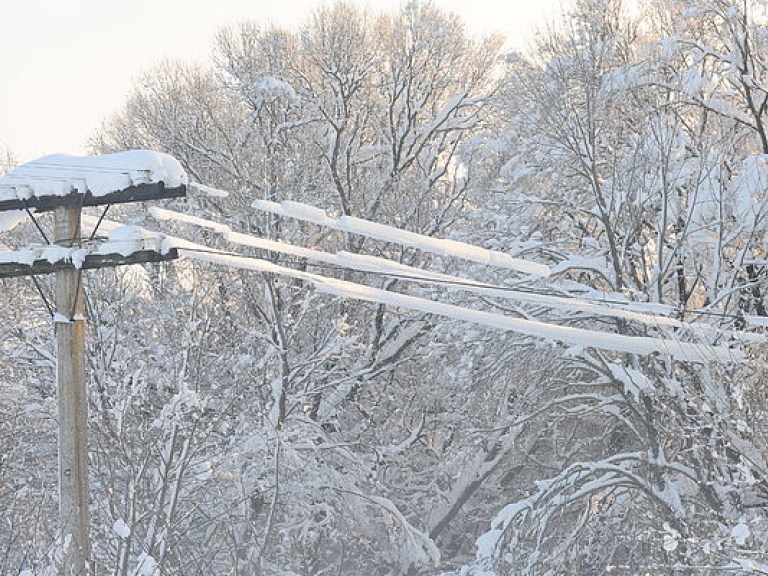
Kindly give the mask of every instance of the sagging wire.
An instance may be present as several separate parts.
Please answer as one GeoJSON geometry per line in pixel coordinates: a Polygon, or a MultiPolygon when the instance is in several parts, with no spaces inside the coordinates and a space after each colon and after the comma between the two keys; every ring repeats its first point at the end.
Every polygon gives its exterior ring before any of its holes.
{"type": "MultiPolygon", "coordinates": [[[[538,290],[524,286],[513,287],[486,283],[480,283],[469,280],[464,281],[460,280],[437,279],[427,276],[412,275],[388,271],[368,270],[363,270],[359,272],[377,276],[409,281],[430,283],[439,285],[472,288],[485,288],[509,292],[520,292],[556,296],[576,303],[581,302],[611,304],[620,307],[628,307],[638,303],[614,300],[606,298],[577,297],[572,295],[559,293],[549,290],[538,290]]],[[[254,256],[248,256],[239,252],[213,249],[208,250],[187,248],[178,249],[193,252],[210,253],[254,259],[261,259],[254,256]]],[[[702,316],[712,316],[730,318],[738,318],[738,315],[721,312],[714,312],[703,310],[684,310],[685,314],[694,314],[702,316]]],[[[341,271],[349,270],[345,266],[327,263],[313,262],[312,267],[322,269],[341,271]]],[[[287,265],[297,265],[296,261],[279,258],[270,262],[287,265]]],[[[654,315],[647,315],[652,319],[654,315]]],[[[672,307],[674,311],[680,310],[672,307]]]]}
{"type": "MultiPolygon", "coordinates": [[[[391,278],[408,281],[430,283],[434,285],[465,287],[477,287],[476,283],[469,282],[453,281],[445,279],[436,279],[432,278],[386,271],[366,270],[360,272],[384,278],[391,278]]],[[[206,253],[237,257],[250,260],[264,260],[260,257],[246,255],[239,252],[215,249],[209,249],[182,247],[178,247],[178,250],[196,253],[206,253]]],[[[341,265],[326,263],[312,262],[311,266],[318,269],[342,272],[349,270],[341,265]]],[[[299,265],[298,261],[279,258],[269,261],[276,264],[294,266],[299,265]]],[[[686,342],[701,350],[702,354],[711,353],[705,344],[694,342],[686,342]]],[[[660,334],[665,333],[658,321],[654,321],[652,314],[649,318],[660,334]]],[[[572,297],[566,298],[575,302],[585,301],[596,302],[604,302],[604,300],[592,299],[579,299],[572,297]]],[[[499,287],[503,290],[510,291],[518,290],[510,287],[499,287]]],[[[495,287],[492,285],[483,285],[487,287],[495,287]]],[[[530,293],[536,293],[532,289],[530,293]]],[[[546,307],[546,303],[541,305],[546,307]]],[[[712,359],[715,359],[714,353],[712,359]]]]}

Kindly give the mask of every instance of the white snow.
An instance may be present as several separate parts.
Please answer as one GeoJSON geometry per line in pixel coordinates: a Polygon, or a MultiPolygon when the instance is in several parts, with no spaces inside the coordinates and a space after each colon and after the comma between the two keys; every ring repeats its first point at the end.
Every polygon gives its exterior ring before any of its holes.
{"type": "Polygon", "coordinates": [[[131,530],[122,518],[118,518],[115,522],[113,526],[113,530],[115,534],[124,539],[128,538],[131,534],[131,530]]]}
{"type": "Polygon", "coordinates": [[[226,191],[208,186],[202,184],[197,182],[190,183],[190,185],[204,193],[210,197],[220,198],[224,198],[229,197],[230,193],[226,191]]]}
{"type": "Polygon", "coordinates": [[[390,305],[442,316],[544,339],[620,352],[642,354],[661,353],[683,361],[703,363],[714,361],[729,363],[743,359],[744,355],[741,351],[720,346],[687,343],[663,338],[635,337],[571,327],[554,325],[542,322],[505,316],[378,289],[342,280],[335,279],[282,267],[260,259],[202,252],[197,250],[210,250],[204,246],[169,237],[173,245],[182,250],[187,250],[185,256],[191,259],[227,266],[272,273],[303,280],[312,283],[318,291],[345,298],[350,298],[390,305]]]}
{"type": "MultiPolygon", "coordinates": [[[[620,352],[632,353],[644,355],[658,353],[683,361],[699,363],[720,362],[727,363],[738,362],[746,357],[740,349],[704,344],[690,343],[664,338],[628,336],[510,317],[397,293],[276,265],[262,259],[218,253],[212,253],[210,247],[167,235],[162,243],[167,247],[174,247],[185,252],[184,256],[189,259],[237,268],[271,273],[290,277],[311,283],[318,291],[342,297],[385,304],[437,315],[553,341],[620,352]]],[[[103,220],[101,224],[102,229],[112,230],[121,226],[118,222],[103,220]]],[[[95,226],[96,218],[83,215],[83,225],[95,226]]]]}
{"type": "MultiPolygon", "coordinates": [[[[37,261],[46,261],[52,264],[63,262],[71,262],[75,268],[81,268],[88,255],[95,254],[104,255],[117,254],[128,256],[136,252],[144,250],[152,250],[165,254],[169,251],[170,247],[162,234],[151,232],[137,226],[117,226],[110,232],[108,241],[99,243],[91,247],[66,247],[55,244],[45,245],[32,245],[16,251],[0,253],[0,263],[13,263],[31,266],[37,261]]],[[[84,221],[89,217],[83,216],[84,221]]]]}
{"type": "Polygon", "coordinates": [[[269,103],[279,99],[284,99],[291,103],[297,103],[298,99],[297,95],[293,87],[287,82],[281,79],[270,76],[264,76],[252,84],[253,95],[256,102],[256,106],[259,107],[266,103],[269,103]]]}
{"type": "Polygon", "coordinates": [[[280,204],[268,201],[257,200],[252,203],[253,208],[282,216],[311,222],[345,232],[357,234],[365,237],[397,244],[436,254],[455,257],[491,266],[514,270],[528,274],[545,277],[550,276],[550,269],[546,265],[513,257],[506,253],[487,249],[462,242],[446,239],[438,239],[374,222],[349,216],[343,216],[337,219],[332,219],[321,209],[305,204],[294,202],[284,202],[280,204]]]}
{"type": "Polygon", "coordinates": [[[476,539],[476,554],[478,559],[489,558],[493,558],[496,554],[496,550],[504,531],[499,528],[493,528],[476,539]]]}
{"type": "Polygon", "coordinates": [[[664,533],[663,538],[663,542],[662,544],[665,551],[671,552],[677,549],[679,545],[678,539],[673,535],[668,533],[664,533]]]}
{"type": "Polygon", "coordinates": [[[114,241],[133,242],[141,240],[156,239],[163,236],[160,234],[155,232],[151,232],[139,226],[130,225],[126,225],[109,231],[108,237],[110,241],[114,241]]]}
{"type": "Polygon", "coordinates": [[[706,363],[713,361],[733,362],[744,357],[742,352],[719,346],[699,345],[658,338],[634,337],[564,326],[553,325],[537,321],[514,318],[391,292],[354,283],[288,269],[264,261],[239,257],[189,252],[187,257],[224,265],[275,273],[308,281],[314,284],[317,290],[338,296],[385,304],[449,317],[460,320],[550,340],[628,353],[647,354],[658,352],[684,361],[706,363]]]}
{"type": "Polygon", "coordinates": [[[653,383],[641,372],[625,365],[620,362],[609,362],[608,366],[613,377],[621,383],[626,393],[631,394],[637,402],[641,394],[650,395],[656,395],[656,389],[653,383]]]}
{"type": "MultiPolygon", "coordinates": [[[[0,212],[0,231],[7,231],[12,229],[26,217],[26,213],[23,211],[15,211],[0,212]]],[[[0,192],[2,192],[1,188],[0,192]]]]}
{"type": "MultiPolygon", "coordinates": [[[[555,296],[488,285],[469,279],[433,272],[392,261],[384,258],[341,251],[333,254],[234,232],[226,225],[197,217],[153,206],[149,208],[149,213],[158,220],[183,222],[211,229],[223,235],[227,241],[237,244],[291,255],[319,262],[328,263],[360,271],[403,277],[408,280],[429,284],[445,284],[455,290],[523,302],[535,303],[555,309],[581,311],[598,315],[628,319],[655,326],[681,327],[683,322],[663,315],[645,313],[642,303],[637,305],[643,311],[635,311],[629,307],[635,305],[627,300],[623,309],[565,296],[555,296]]],[[[318,214],[317,209],[307,210],[302,208],[305,218],[317,223],[321,223],[323,217],[318,214]]]]}
{"type": "Polygon", "coordinates": [[[156,206],[151,206],[148,210],[149,214],[156,219],[166,221],[172,220],[177,222],[188,223],[207,228],[222,234],[230,234],[231,228],[227,225],[218,223],[194,216],[160,208],[156,206]]]}
{"type": "Polygon", "coordinates": [[[131,576],[159,576],[160,572],[157,562],[152,556],[144,552],[139,555],[137,559],[137,566],[131,571],[131,576]]]}
{"type": "Polygon", "coordinates": [[[739,522],[738,524],[734,526],[731,530],[731,535],[735,542],[740,546],[744,546],[746,542],[750,535],[750,530],[747,524],[743,522],[739,522]]]}
{"type": "Polygon", "coordinates": [[[163,153],[145,150],[135,150],[100,156],[87,156],[81,157],[62,155],[51,155],[20,165],[0,179],[0,201],[19,199],[28,199],[35,196],[63,196],[73,192],[84,193],[89,190],[93,196],[101,196],[136,185],[162,182],[168,187],[177,187],[187,182],[187,175],[178,161],[171,156],[163,153]]]}
{"type": "Polygon", "coordinates": [[[42,258],[53,264],[54,263],[65,260],[69,260],[73,249],[54,244],[44,247],[41,254],[42,258]]]}
{"type": "Polygon", "coordinates": [[[680,532],[671,527],[666,521],[662,527],[664,530],[664,535],[662,538],[662,547],[668,552],[674,552],[680,545],[680,532]]]}
{"type": "Polygon", "coordinates": [[[165,237],[161,234],[155,232],[151,232],[141,227],[137,226],[125,225],[110,231],[108,237],[108,241],[100,245],[96,251],[99,254],[120,254],[124,256],[128,256],[137,251],[150,249],[163,253],[167,253],[169,248],[164,242],[165,237]]]}
{"type": "MultiPolygon", "coordinates": [[[[395,262],[384,258],[357,254],[341,251],[334,254],[240,233],[232,232],[229,226],[197,217],[152,206],[148,212],[158,220],[171,220],[208,228],[223,235],[226,240],[232,243],[290,255],[315,261],[332,264],[360,271],[401,276],[408,276],[426,283],[440,283],[457,284],[459,289],[471,290],[472,286],[479,290],[486,286],[482,283],[449,275],[429,271],[395,262]]],[[[497,290],[501,294],[507,294],[507,290],[497,290]]]]}
{"type": "Polygon", "coordinates": [[[38,250],[42,247],[38,246],[31,246],[19,250],[0,254],[0,263],[17,263],[32,266],[35,260],[42,259],[40,252],[38,250]]]}
{"type": "Polygon", "coordinates": [[[764,215],[765,196],[764,192],[768,178],[768,155],[760,154],[747,157],[742,163],[740,171],[730,184],[731,189],[729,196],[733,204],[733,215],[741,222],[756,222],[762,220],[764,215]]]}
{"type": "MultiPolygon", "coordinates": [[[[328,216],[324,210],[307,204],[291,201],[285,201],[278,206],[286,212],[286,216],[293,218],[331,227],[336,221],[328,216]]],[[[260,209],[255,204],[262,202],[257,200],[251,206],[260,209]]],[[[269,205],[276,204],[270,202],[269,205]]]]}

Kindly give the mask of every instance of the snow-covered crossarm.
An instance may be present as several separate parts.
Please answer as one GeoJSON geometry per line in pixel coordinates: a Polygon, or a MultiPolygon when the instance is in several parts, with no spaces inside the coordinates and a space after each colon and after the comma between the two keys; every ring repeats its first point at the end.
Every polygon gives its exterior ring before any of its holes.
{"type": "MultiPolygon", "coordinates": [[[[50,210],[62,205],[89,206],[185,196],[188,177],[179,162],[171,156],[160,152],[138,150],[99,156],[78,157],[62,155],[51,155],[21,165],[0,179],[0,212],[31,208],[39,212],[50,210]]],[[[7,229],[12,221],[6,219],[0,226],[7,229]]]]}
{"type": "Polygon", "coordinates": [[[257,200],[251,204],[255,209],[294,219],[310,222],[341,231],[417,249],[430,253],[462,259],[490,266],[518,271],[527,274],[543,277],[550,276],[550,269],[546,265],[513,257],[503,252],[487,249],[462,242],[446,239],[439,239],[366,220],[349,216],[343,216],[336,219],[329,217],[324,210],[302,203],[287,201],[279,203],[257,200]]]}
{"type": "Polygon", "coordinates": [[[178,258],[177,250],[171,247],[163,235],[152,233],[135,226],[117,226],[110,232],[108,241],[95,243],[91,246],[67,247],[54,244],[48,245],[31,246],[21,250],[0,254],[0,278],[48,274],[63,269],[92,269],[149,262],[161,262],[178,258]]]}
{"type": "MultiPolygon", "coordinates": [[[[209,247],[171,236],[166,236],[167,243],[180,250],[182,257],[224,266],[275,274],[301,280],[313,284],[318,291],[338,296],[389,305],[447,317],[476,324],[573,345],[643,355],[658,353],[683,361],[699,363],[719,362],[730,363],[743,360],[745,356],[742,351],[723,346],[689,343],[665,338],[635,337],[571,327],[560,326],[532,320],[520,319],[387,291],[359,284],[280,266],[261,259],[213,252],[209,247]]],[[[107,229],[115,228],[119,223],[104,220],[101,225],[107,229]]],[[[86,226],[95,224],[95,218],[84,218],[83,222],[86,226]]]]}

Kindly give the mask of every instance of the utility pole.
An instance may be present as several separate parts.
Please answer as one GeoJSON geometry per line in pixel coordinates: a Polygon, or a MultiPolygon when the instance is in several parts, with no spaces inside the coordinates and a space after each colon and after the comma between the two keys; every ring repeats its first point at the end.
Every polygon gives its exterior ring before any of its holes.
{"type": "MultiPolygon", "coordinates": [[[[88,400],[85,367],[85,343],[86,333],[85,298],[82,277],[82,270],[151,262],[161,262],[179,258],[175,249],[162,252],[151,248],[137,250],[127,255],[119,254],[88,253],[77,267],[70,261],[50,261],[42,257],[31,264],[24,262],[0,262],[0,278],[55,274],[54,319],[57,360],[59,483],[59,504],[61,539],[63,545],[62,576],[94,576],[91,554],[89,510],[87,414],[88,400]]],[[[105,206],[104,214],[111,204],[180,197],[186,195],[186,185],[166,188],[163,182],[135,185],[100,196],[73,192],[65,196],[49,195],[0,200],[0,211],[26,210],[48,243],[46,235],[32,212],[54,211],[54,244],[68,249],[81,244],[81,213],[83,206],[105,206]]]]}
{"type": "MultiPolygon", "coordinates": [[[[88,409],[85,370],[85,340],[84,291],[82,285],[82,271],[72,267],[56,270],[55,275],[55,314],[54,318],[57,358],[57,380],[59,431],[59,508],[64,549],[65,576],[76,576],[90,574],[90,551],[88,491],[87,415],[88,409]]],[[[70,247],[79,244],[81,236],[80,208],[76,206],[62,206],[54,209],[55,227],[55,244],[70,247]]]]}

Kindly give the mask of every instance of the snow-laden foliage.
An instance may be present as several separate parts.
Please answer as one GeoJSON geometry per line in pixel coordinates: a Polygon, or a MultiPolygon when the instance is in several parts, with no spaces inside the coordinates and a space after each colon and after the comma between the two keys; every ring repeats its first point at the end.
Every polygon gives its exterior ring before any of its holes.
{"type": "MultiPolygon", "coordinates": [[[[681,319],[694,321],[710,341],[726,338],[766,315],[763,293],[765,218],[763,116],[766,102],[761,73],[766,61],[760,41],[766,22],[759,6],[715,2],[646,4],[634,18],[621,10],[620,2],[583,0],[556,31],[539,39],[534,59],[510,61],[507,88],[499,95],[511,121],[498,132],[499,192],[490,199],[498,217],[493,239],[513,244],[540,242],[539,252],[565,280],[641,302],[667,305],[681,319]]],[[[768,493],[761,361],[756,357],[727,369],[632,355],[616,357],[576,349],[558,360],[568,377],[554,394],[562,402],[552,419],[574,435],[552,439],[548,455],[530,454],[538,478],[526,492],[503,507],[477,542],[476,561],[462,570],[464,574],[533,574],[659,571],[673,566],[722,567],[744,560],[765,562],[768,493]]],[[[669,333],[669,329],[616,320],[613,330],[625,334],[669,333]]]]}
{"type": "MultiPolygon", "coordinates": [[[[201,186],[167,207],[187,218],[133,206],[110,210],[109,217],[298,270],[292,277],[191,262],[87,273],[93,554],[99,572],[133,576],[163,574],[400,574],[507,575],[700,572],[762,573],[768,561],[768,434],[763,366],[768,183],[766,14],[758,2],[713,0],[647,1],[623,8],[618,0],[579,0],[561,22],[540,34],[528,54],[498,55],[498,39],[468,39],[460,21],[429,3],[409,2],[398,11],[376,17],[341,2],[317,10],[298,33],[246,23],[218,34],[212,68],[168,62],[142,77],[126,104],[92,140],[96,153],[151,148],[172,154],[201,186]],[[404,309],[337,298],[299,281],[311,273],[523,319],[661,342],[683,341],[696,355],[599,351],[587,340],[564,345],[404,309]],[[455,239],[537,263],[550,277],[461,260],[366,230],[364,219],[435,238],[455,239]],[[302,248],[279,252],[244,241],[254,237],[302,248]],[[468,290],[445,289],[447,274],[472,280],[468,290]],[[711,344],[734,355],[700,362],[711,344]],[[311,222],[322,212],[326,221],[360,225],[323,227],[311,222]],[[307,216],[309,221],[287,218],[280,205],[307,216]],[[413,282],[423,269],[433,283],[413,282]]],[[[7,294],[0,373],[2,465],[0,469],[0,572],[55,574],[62,545],[56,540],[54,363],[48,325],[33,284],[8,279],[0,284],[7,294]]],[[[30,225],[3,236],[9,249],[27,243],[35,231],[30,225]]]]}

